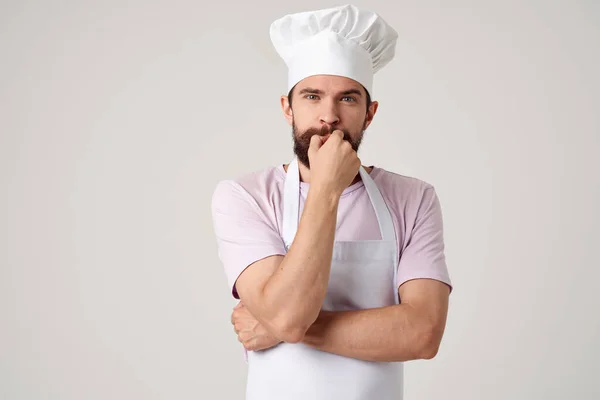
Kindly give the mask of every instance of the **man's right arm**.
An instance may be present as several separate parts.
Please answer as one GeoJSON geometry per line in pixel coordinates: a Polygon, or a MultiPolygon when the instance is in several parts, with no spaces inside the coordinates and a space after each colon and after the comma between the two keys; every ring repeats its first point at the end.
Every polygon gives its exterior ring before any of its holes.
{"type": "Polygon", "coordinates": [[[329,278],[339,199],[339,195],[315,187],[309,190],[303,211],[294,240],[286,255],[270,257],[256,262],[242,272],[237,281],[236,287],[241,300],[251,313],[265,328],[282,341],[294,343],[303,339],[305,333],[318,316],[326,294],[329,278]]]}
{"type": "Polygon", "coordinates": [[[217,192],[213,199],[213,218],[220,248],[221,259],[225,259],[226,271],[242,302],[253,316],[274,336],[283,341],[295,343],[301,341],[305,333],[319,315],[328,287],[339,200],[342,192],[352,181],[358,172],[360,161],[349,143],[344,140],[342,131],[336,131],[328,138],[313,136],[309,153],[311,165],[311,183],[293,242],[287,252],[282,247],[282,241],[274,227],[269,224],[250,198],[233,193],[217,192]]]}

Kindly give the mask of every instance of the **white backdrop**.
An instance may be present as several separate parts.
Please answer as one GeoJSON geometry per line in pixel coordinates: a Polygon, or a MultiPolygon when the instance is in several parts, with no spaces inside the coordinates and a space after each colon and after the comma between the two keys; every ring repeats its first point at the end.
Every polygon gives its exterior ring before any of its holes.
{"type": "MultiPolygon", "coordinates": [[[[278,100],[285,88],[285,66],[269,43],[268,24],[284,14],[341,4],[316,1],[292,3],[270,0],[246,2],[156,1],[1,1],[0,10],[0,399],[243,399],[246,365],[229,320],[233,305],[216,249],[210,214],[210,198],[217,181],[288,161],[292,155],[291,132],[281,113],[278,100]]],[[[443,207],[449,270],[455,287],[445,336],[437,358],[406,364],[405,399],[600,399],[597,361],[600,355],[599,287],[600,160],[600,3],[595,1],[360,1],[354,3],[379,13],[400,32],[396,59],[375,77],[375,97],[381,104],[360,151],[361,161],[425,180],[436,186],[443,207]]]]}

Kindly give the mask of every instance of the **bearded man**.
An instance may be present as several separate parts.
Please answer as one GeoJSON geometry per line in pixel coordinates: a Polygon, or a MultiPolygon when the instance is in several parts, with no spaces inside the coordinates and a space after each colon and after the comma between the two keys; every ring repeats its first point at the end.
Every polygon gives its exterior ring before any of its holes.
{"type": "Polygon", "coordinates": [[[393,59],[398,35],[379,15],[349,5],[287,15],[272,23],[270,32],[273,44],[288,66],[288,87],[281,99],[282,112],[292,128],[295,157],[290,161],[218,183],[212,199],[212,215],[219,253],[233,298],[240,299],[230,319],[247,356],[248,370],[246,400],[402,399],[404,362],[432,358],[438,353],[445,326],[451,285],[445,259],[442,216],[439,199],[432,184],[372,165],[363,166],[357,154],[364,134],[376,114],[378,102],[373,100],[373,75],[393,59]]]}

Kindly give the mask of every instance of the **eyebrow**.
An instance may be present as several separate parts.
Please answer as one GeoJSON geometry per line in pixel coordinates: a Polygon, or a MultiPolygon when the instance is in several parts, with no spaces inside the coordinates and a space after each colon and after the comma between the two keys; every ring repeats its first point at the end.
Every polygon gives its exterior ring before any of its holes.
{"type": "MultiPolygon", "coordinates": [[[[320,89],[308,88],[309,87],[302,89],[299,91],[299,95],[304,94],[321,94],[325,93],[320,89]]],[[[361,90],[357,89],[350,89],[340,93],[340,95],[346,95],[355,94],[359,96],[362,96],[361,90]]]]}
{"type": "Polygon", "coordinates": [[[359,96],[362,96],[362,94],[360,90],[356,89],[349,89],[351,90],[347,90],[341,93],[343,95],[355,94],[359,96]]]}
{"type": "Polygon", "coordinates": [[[315,94],[321,94],[324,92],[318,89],[315,89],[307,87],[299,91],[299,94],[308,94],[306,93],[315,94]]]}

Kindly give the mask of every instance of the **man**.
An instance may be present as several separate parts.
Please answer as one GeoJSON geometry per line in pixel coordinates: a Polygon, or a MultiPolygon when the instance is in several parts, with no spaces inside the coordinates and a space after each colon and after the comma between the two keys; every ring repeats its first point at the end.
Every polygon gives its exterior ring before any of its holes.
{"type": "Polygon", "coordinates": [[[433,186],[420,180],[396,174],[375,166],[363,167],[357,153],[363,134],[375,115],[379,103],[371,100],[373,74],[393,59],[397,33],[376,14],[349,6],[287,15],[271,24],[271,37],[275,47],[288,66],[288,95],[281,98],[282,111],[293,131],[295,157],[291,162],[218,183],[213,196],[212,211],[219,252],[233,296],[240,300],[231,317],[234,329],[247,352],[248,372],[246,396],[247,400],[402,399],[403,361],[435,357],[444,332],[451,284],[445,263],[441,207],[433,186]]]}

